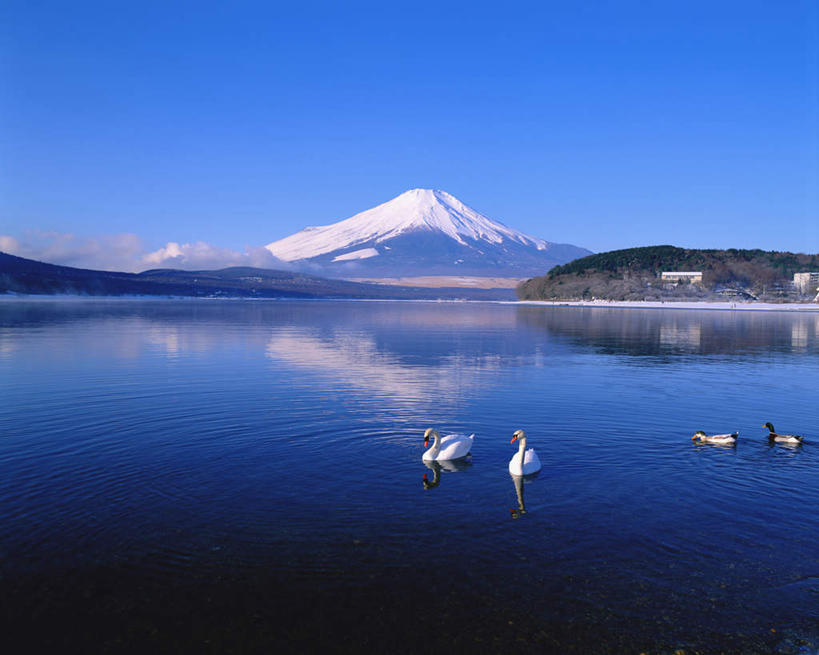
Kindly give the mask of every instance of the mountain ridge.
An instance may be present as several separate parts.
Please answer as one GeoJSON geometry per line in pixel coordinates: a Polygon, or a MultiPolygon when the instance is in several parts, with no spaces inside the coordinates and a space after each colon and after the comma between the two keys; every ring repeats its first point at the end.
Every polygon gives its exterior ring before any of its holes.
{"type": "Polygon", "coordinates": [[[264,246],[269,252],[283,261],[317,264],[336,274],[378,272],[391,276],[485,274],[527,275],[540,272],[592,252],[570,244],[558,244],[527,235],[479,213],[445,191],[417,188],[403,193],[393,199],[333,224],[309,227],[264,246]]]}
{"type": "Polygon", "coordinates": [[[514,294],[509,289],[425,288],[389,286],[328,279],[297,272],[239,266],[213,270],[152,269],[138,273],[117,272],[82,269],[46,263],[0,252],[0,294],[111,296],[175,296],[209,298],[221,297],[266,298],[431,299],[511,299],[514,294]]]}

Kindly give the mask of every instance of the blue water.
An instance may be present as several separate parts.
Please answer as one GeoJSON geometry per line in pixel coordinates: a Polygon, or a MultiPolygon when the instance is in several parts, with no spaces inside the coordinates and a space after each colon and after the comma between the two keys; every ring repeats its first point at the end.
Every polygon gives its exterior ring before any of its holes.
{"type": "Polygon", "coordinates": [[[0,567],[3,621],[26,646],[49,646],[65,652],[266,652],[455,651],[500,652],[817,652],[819,642],[819,313],[684,311],[407,302],[39,301],[0,302],[0,567]],[[424,429],[476,433],[471,461],[437,473],[436,484],[425,490],[436,474],[421,462],[424,429]],[[507,471],[512,431],[523,428],[545,466],[518,489],[507,471]],[[689,438],[697,430],[741,433],[737,447],[697,446],[689,438]],[[770,446],[763,424],[807,437],[801,447],[770,446]]]}

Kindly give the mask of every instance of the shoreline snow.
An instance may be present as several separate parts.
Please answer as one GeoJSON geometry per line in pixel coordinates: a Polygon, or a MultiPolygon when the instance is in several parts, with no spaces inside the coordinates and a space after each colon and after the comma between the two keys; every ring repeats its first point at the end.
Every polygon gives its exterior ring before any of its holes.
{"type": "Polygon", "coordinates": [[[514,301],[510,304],[523,305],[561,307],[606,308],[641,309],[705,310],[726,311],[778,311],[801,312],[819,312],[819,303],[772,303],[750,302],[702,302],[622,301],[616,301],[595,300],[593,301],[514,301]]]}
{"type": "Polygon", "coordinates": [[[485,303],[524,306],[559,307],[571,307],[601,309],[648,309],[726,311],[757,311],[806,312],[819,313],[819,303],[771,303],[749,302],[742,303],[720,302],[671,302],[649,301],[563,301],[479,300],[452,298],[361,298],[345,297],[331,298],[313,297],[305,298],[283,297],[205,296],[179,296],[139,295],[99,296],[64,294],[28,294],[0,293],[0,302],[65,301],[142,301],[146,300],[169,301],[233,301],[270,302],[294,301],[305,302],[416,302],[425,303],[485,303]]]}

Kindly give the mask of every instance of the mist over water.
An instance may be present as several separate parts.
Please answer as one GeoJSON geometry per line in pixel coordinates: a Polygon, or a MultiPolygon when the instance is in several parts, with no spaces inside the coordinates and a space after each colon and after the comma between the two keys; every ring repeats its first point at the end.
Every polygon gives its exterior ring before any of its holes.
{"type": "Polygon", "coordinates": [[[819,403],[819,314],[519,306],[481,303],[161,301],[25,302],[0,302],[0,545],[5,621],[24,643],[74,649],[222,652],[241,643],[246,650],[299,646],[305,651],[472,649],[485,652],[650,651],[814,652],[819,646],[819,403]],[[433,471],[421,462],[424,428],[477,434],[470,461],[433,471]],[[523,428],[544,465],[538,477],[517,485],[507,472],[512,431],[523,428]],[[740,430],[737,447],[694,445],[689,438],[699,429],[712,433],[740,430]],[[769,446],[764,422],[807,437],[802,447],[769,446]]]}

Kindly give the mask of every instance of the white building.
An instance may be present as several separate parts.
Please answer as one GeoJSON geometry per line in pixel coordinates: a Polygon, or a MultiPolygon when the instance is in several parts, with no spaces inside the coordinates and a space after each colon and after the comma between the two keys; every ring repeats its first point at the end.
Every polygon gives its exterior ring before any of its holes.
{"type": "Polygon", "coordinates": [[[803,272],[794,274],[793,282],[799,293],[803,294],[812,293],[819,285],[819,272],[803,272]]]}
{"type": "Polygon", "coordinates": [[[670,272],[661,272],[661,279],[664,281],[679,281],[686,280],[695,283],[702,283],[703,273],[695,271],[670,271],[670,272]]]}

